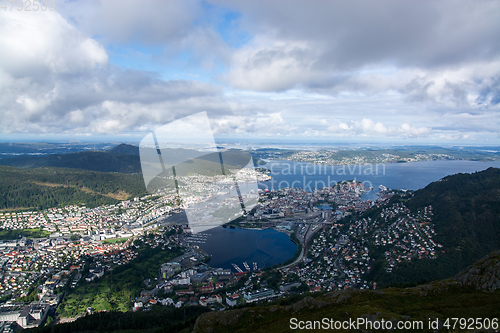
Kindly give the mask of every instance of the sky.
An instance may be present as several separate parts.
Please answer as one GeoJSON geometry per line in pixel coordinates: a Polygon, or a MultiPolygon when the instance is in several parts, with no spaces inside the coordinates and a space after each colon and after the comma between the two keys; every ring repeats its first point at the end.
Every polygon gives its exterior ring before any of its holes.
{"type": "Polygon", "coordinates": [[[51,7],[43,11],[21,9],[7,0],[5,7],[0,7],[0,141],[56,140],[94,140],[136,142],[155,129],[176,119],[206,111],[216,138],[237,140],[270,139],[322,142],[467,145],[498,145],[500,141],[500,1],[389,1],[207,0],[153,1],[121,0],[50,0],[51,7]]]}

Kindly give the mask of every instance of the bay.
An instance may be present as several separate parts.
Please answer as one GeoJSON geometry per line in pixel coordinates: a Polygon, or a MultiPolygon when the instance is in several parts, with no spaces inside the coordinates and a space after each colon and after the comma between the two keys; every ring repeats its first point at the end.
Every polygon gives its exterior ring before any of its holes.
{"type": "Polygon", "coordinates": [[[349,165],[324,165],[286,161],[272,161],[262,166],[270,170],[271,179],[259,185],[260,188],[272,190],[287,187],[301,187],[308,191],[321,188],[325,186],[334,185],[338,182],[348,180],[359,180],[367,187],[373,187],[373,190],[362,196],[364,200],[375,200],[379,191],[379,184],[392,189],[403,189],[416,190],[424,187],[431,183],[449,175],[460,173],[470,173],[484,170],[490,167],[500,168],[500,161],[483,162],[460,160],[443,160],[441,161],[427,161],[400,163],[349,165]]]}
{"type": "MultiPolygon", "coordinates": [[[[446,176],[459,173],[470,173],[484,170],[490,167],[500,168],[500,161],[484,162],[457,160],[427,161],[403,163],[351,165],[322,165],[299,162],[283,161],[272,161],[263,166],[270,170],[271,180],[259,184],[260,188],[272,190],[287,187],[301,187],[309,191],[346,180],[357,180],[362,182],[368,187],[374,188],[361,197],[365,200],[375,200],[379,191],[379,185],[383,185],[388,188],[417,190],[446,176]]],[[[293,257],[297,247],[285,233],[269,230],[260,230],[234,229],[218,227],[208,231],[205,243],[200,245],[211,257],[208,264],[214,267],[230,268],[234,270],[232,263],[236,264],[244,271],[242,263],[247,262],[252,269],[252,262],[257,262],[259,269],[281,263],[293,257]]]]}
{"type": "Polygon", "coordinates": [[[284,262],[293,256],[297,249],[297,245],[291,241],[287,234],[272,229],[260,230],[253,230],[247,229],[217,227],[208,231],[206,239],[204,243],[198,245],[211,256],[209,266],[234,269],[232,265],[233,263],[237,265],[245,272],[243,262],[247,262],[251,269],[253,268],[253,261],[257,263],[258,269],[284,262]]]}

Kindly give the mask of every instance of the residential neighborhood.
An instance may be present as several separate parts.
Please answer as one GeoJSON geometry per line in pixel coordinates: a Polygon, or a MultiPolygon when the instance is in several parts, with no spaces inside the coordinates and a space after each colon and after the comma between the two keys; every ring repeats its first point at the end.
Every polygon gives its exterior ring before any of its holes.
{"type": "MultiPolygon", "coordinates": [[[[194,235],[188,225],[169,221],[168,217],[189,205],[189,198],[181,204],[174,193],[124,200],[120,204],[91,208],[75,205],[37,211],[0,213],[0,228],[6,232],[18,232],[18,237],[0,242],[1,262],[0,296],[3,301],[0,311],[1,321],[25,328],[40,325],[52,308],[51,314],[62,301],[64,290],[70,291],[86,284],[91,285],[106,278],[120,266],[133,262],[143,248],[158,249],[166,253],[174,249],[183,249],[177,257],[157,264],[155,276],[142,281],[142,290],[125,305],[129,311],[144,311],[153,306],[204,306],[218,311],[241,304],[268,301],[295,293],[336,290],[350,287],[362,289],[376,289],[377,283],[366,278],[373,264],[372,252],[378,247],[383,247],[387,273],[391,272],[399,263],[416,258],[437,258],[441,245],[433,241],[432,205],[414,214],[401,203],[387,204],[396,192],[383,187],[375,201],[361,199],[368,189],[360,181],[345,181],[309,192],[301,188],[263,189],[258,190],[258,201],[247,215],[230,223],[244,229],[274,229],[295,238],[300,251],[290,262],[278,267],[251,267],[245,263],[244,271],[236,265],[232,268],[212,267],[206,263],[211,257],[195,242],[205,235],[194,235]],[[373,217],[358,218],[362,212],[382,206],[381,212],[373,217]]],[[[103,310],[90,306],[72,320],[84,314],[103,310]]],[[[68,305],[65,311],[76,311],[68,305]]],[[[66,322],[72,318],[59,318],[66,322]]]]}

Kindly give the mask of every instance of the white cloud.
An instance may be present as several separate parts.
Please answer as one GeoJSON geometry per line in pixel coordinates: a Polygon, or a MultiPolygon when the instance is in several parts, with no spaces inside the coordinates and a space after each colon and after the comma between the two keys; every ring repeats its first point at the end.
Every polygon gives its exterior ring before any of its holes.
{"type": "Polygon", "coordinates": [[[212,1],[243,12],[242,26],[255,34],[255,39],[233,54],[231,69],[226,78],[236,88],[260,91],[279,91],[298,88],[308,91],[336,95],[347,92],[374,94],[397,91],[407,98],[408,102],[422,102],[449,107],[471,106],[496,107],[500,101],[500,44],[496,41],[500,40],[500,3],[493,1],[474,2],[464,1],[415,2],[383,1],[368,3],[364,1],[334,1],[310,3],[301,1],[263,1],[235,2],[223,0],[212,1]]]}
{"type": "Polygon", "coordinates": [[[93,1],[67,1],[56,4],[58,12],[0,12],[0,129],[1,133],[120,133],[149,130],[166,122],[201,111],[207,111],[218,136],[273,136],[333,138],[423,138],[440,140],[472,140],[476,137],[498,139],[500,97],[500,38],[499,3],[494,1],[470,2],[441,1],[437,2],[415,2],[385,1],[374,3],[351,1],[306,2],[291,0],[229,2],[225,0],[151,1],[146,4],[135,1],[97,0],[93,1]],[[225,34],[247,33],[247,42],[231,47],[224,42],[225,34]],[[225,26],[227,9],[235,9],[235,22],[225,26]],[[159,73],[143,71],[151,61],[159,69],[159,73]],[[172,72],[179,76],[179,80],[163,79],[172,72]],[[175,71],[180,67],[189,70],[190,76],[175,71]],[[222,70],[220,82],[211,75],[222,70]]]}
{"type": "Polygon", "coordinates": [[[91,69],[96,66],[106,64],[108,59],[106,51],[96,41],[84,36],[57,13],[52,11],[40,12],[33,12],[1,11],[0,16],[0,50],[0,66],[3,71],[14,78],[33,76],[39,73],[43,75],[58,74],[71,74],[91,69]]]}
{"type": "Polygon", "coordinates": [[[219,117],[211,120],[211,124],[214,135],[218,136],[233,135],[239,136],[260,135],[264,134],[266,136],[283,136],[292,135],[296,132],[298,128],[290,125],[287,121],[285,121],[280,113],[263,114],[257,113],[257,114],[250,116],[239,115],[219,117]]]}
{"type": "Polygon", "coordinates": [[[202,14],[199,2],[191,0],[173,1],[151,0],[146,3],[132,0],[101,0],[89,2],[67,3],[63,5],[62,11],[65,16],[73,18],[81,29],[93,35],[97,33],[104,41],[114,43],[139,42],[147,44],[169,42],[184,38],[192,29],[192,22],[202,14]],[[87,10],[81,11],[82,5],[87,10]]]}
{"type": "Polygon", "coordinates": [[[425,138],[432,134],[432,130],[427,127],[414,127],[407,123],[404,123],[399,126],[387,126],[379,122],[375,123],[372,119],[364,118],[360,121],[351,121],[350,125],[345,123],[341,123],[329,126],[327,130],[335,135],[344,136],[352,136],[385,137],[420,138],[425,138]]]}
{"type": "Polygon", "coordinates": [[[276,41],[269,42],[265,41],[257,41],[237,51],[233,54],[232,67],[228,75],[228,79],[231,84],[238,88],[262,91],[276,91],[289,89],[294,87],[297,83],[304,82],[309,82],[321,76],[319,72],[315,72],[313,68],[319,52],[315,51],[313,47],[306,42],[276,41]]]}
{"type": "Polygon", "coordinates": [[[145,3],[140,1],[128,0],[97,0],[93,1],[71,1],[65,2],[59,7],[62,15],[70,22],[74,22],[78,29],[91,36],[95,36],[98,41],[106,46],[110,46],[112,50],[112,55],[124,57],[123,62],[136,62],[151,63],[159,67],[164,66],[172,66],[203,70],[210,70],[229,59],[229,50],[223,39],[216,31],[213,20],[206,12],[205,4],[198,0],[150,0],[145,3]]]}
{"type": "Polygon", "coordinates": [[[0,24],[0,107],[2,119],[0,126],[2,133],[38,133],[42,132],[63,133],[118,133],[139,128],[157,126],[159,122],[167,122],[181,116],[205,110],[210,111],[215,115],[231,110],[231,106],[221,98],[219,88],[203,82],[179,80],[162,80],[155,74],[142,71],[123,70],[108,63],[107,53],[99,43],[80,32],[55,11],[24,13],[1,11],[0,24]]]}

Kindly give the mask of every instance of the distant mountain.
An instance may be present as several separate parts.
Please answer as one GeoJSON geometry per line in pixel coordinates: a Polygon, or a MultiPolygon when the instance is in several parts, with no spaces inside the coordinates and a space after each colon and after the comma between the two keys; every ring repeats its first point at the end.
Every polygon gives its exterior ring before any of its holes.
{"type": "Polygon", "coordinates": [[[141,171],[139,155],[117,154],[104,151],[87,151],[81,152],[65,154],[56,154],[45,156],[24,156],[6,159],[0,159],[0,165],[10,166],[20,168],[56,167],[69,168],[76,168],[80,169],[104,172],[135,173],[140,173],[141,171]]]}
{"type": "MultiPolygon", "coordinates": [[[[142,173],[138,147],[125,144],[121,144],[107,151],[89,151],[65,154],[56,154],[44,156],[23,156],[15,158],[0,159],[0,191],[0,209],[5,208],[41,207],[46,208],[63,204],[77,202],[84,202],[92,206],[114,202],[118,199],[127,199],[131,194],[146,193],[142,173]],[[107,193],[100,190],[90,194],[78,190],[85,186],[92,188],[106,189],[107,193]],[[115,173],[113,177],[102,173],[115,173]],[[94,180],[98,183],[85,184],[94,180]],[[119,192],[127,195],[113,195],[119,192]],[[119,175],[115,174],[135,174],[133,175],[119,175]]],[[[211,176],[221,174],[220,158],[218,153],[206,154],[201,157],[199,152],[188,149],[162,149],[162,155],[165,162],[173,162],[186,161],[177,165],[177,176],[187,176],[197,173],[211,176]]],[[[250,155],[231,151],[223,153],[226,172],[231,169],[245,166],[250,160],[250,155]]],[[[154,189],[164,186],[174,186],[172,182],[159,178],[151,184],[154,189]]],[[[167,168],[166,172],[159,175],[168,176],[172,174],[172,168],[167,168]]],[[[156,154],[156,150],[152,149],[152,154],[156,154]]],[[[161,171],[162,166],[155,166],[161,171]]]]}
{"type": "MultiPolygon", "coordinates": [[[[417,191],[412,195],[395,195],[387,206],[366,212],[358,218],[370,217],[374,221],[382,221],[381,213],[383,209],[396,204],[403,204],[414,214],[421,212],[427,207],[432,206],[433,210],[432,222],[435,230],[434,241],[443,247],[437,249],[437,259],[425,258],[400,261],[391,272],[386,272],[387,264],[384,252],[392,249],[388,246],[371,246],[371,252],[374,256],[375,261],[369,274],[369,279],[378,283],[383,286],[411,283],[447,278],[454,275],[478,259],[493,251],[500,249],[500,169],[496,168],[489,169],[471,174],[459,174],[448,176],[417,191]]],[[[386,224],[396,223],[397,216],[392,219],[386,220],[386,224]]]]}
{"type": "Polygon", "coordinates": [[[0,159],[0,165],[10,166],[24,169],[29,168],[49,167],[72,168],[103,172],[136,173],[141,173],[141,168],[139,154],[139,148],[135,146],[126,144],[121,144],[106,151],[82,151],[73,153],[55,154],[40,156],[22,156],[5,159],[0,159]]]}
{"type": "Polygon", "coordinates": [[[117,154],[134,155],[138,156],[139,154],[139,147],[127,144],[120,144],[108,150],[109,153],[117,154]]]}
{"type": "Polygon", "coordinates": [[[85,151],[96,150],[101,151],[109,148],[110,143],[81,143],[77,142],[59,143],[32,142],[24,143],[0,143],[0,158],[15,158],[21,156],[46,156],[50,154],[64,154],[73,153],[81,151],[85,151]]]}
{"type": "MultiPolygon", "coordinates": [[[[141,163],[139,153],[139,147],[126,144],[121,144],[106,151],[88,151],[64,154],[55,154],[43,156],[23,156],[5,159],[0,159],[0,165],[10,166],[21,169],[30,169],[51,167],[77,169],[101,172],[109,172],[131,174],[142,174],[141,163]]],[[[220,157],[218,153],[208,153],[200,156],[200,152],[190,149],[174,149],[166,148],[161,150],[164,163],[177,163],[177,176],[187,176],[195,173],[213,176],[221,173],[220,157]]],[[[250,160],[251,156],[247,153],[242,154],[241,151],[228,151],[223,153],[224,163],[227,170],[234,168],[240,168],[246,165],[250,160]]],[[[172,169],[167,167],[167,172],[161,175],[169,176],[172,175],[172,169]]],[[[156,149],[151,149],[151,154],[157,154],[156,149]]],[[[161,172],[161,165],[156,166],[161,172]]]]}

